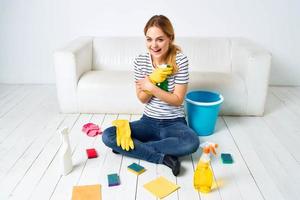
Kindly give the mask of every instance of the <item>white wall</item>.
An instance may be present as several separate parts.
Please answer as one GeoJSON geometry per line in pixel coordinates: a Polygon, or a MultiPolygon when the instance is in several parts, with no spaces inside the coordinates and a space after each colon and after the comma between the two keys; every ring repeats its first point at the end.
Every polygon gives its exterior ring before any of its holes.
{"type": "Polygon", "coordinates": [[[270,83],[274,85],[300,85],[300,1],[296,0],[153,0],[147,1],[135,0],[27,0],[0,0],[0,83],[55,83],[52,59],[53,50],[70,40],[81,35],[94,35],[105,36],[109,35],[120,36],[127,35],[142,36],[145,22],[154,14],[163,14],[169,17],[173,23],[177,36],[241,36],[251,39],[272,52],[273,58],[270,83]]]}

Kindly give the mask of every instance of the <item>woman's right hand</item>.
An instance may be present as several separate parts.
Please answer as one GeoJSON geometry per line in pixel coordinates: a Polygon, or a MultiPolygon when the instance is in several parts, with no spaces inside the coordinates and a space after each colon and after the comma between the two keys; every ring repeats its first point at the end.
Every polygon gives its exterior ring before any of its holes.
{"type": "Polygon", "coordinates": [[[168,67],[162,68],[159,67],[155,69],[149,76],[149,78],[153,84],[160,83],[164,81],[168,76],[172,74],[173,70],[173,68],[172,67],[168,67]]]}

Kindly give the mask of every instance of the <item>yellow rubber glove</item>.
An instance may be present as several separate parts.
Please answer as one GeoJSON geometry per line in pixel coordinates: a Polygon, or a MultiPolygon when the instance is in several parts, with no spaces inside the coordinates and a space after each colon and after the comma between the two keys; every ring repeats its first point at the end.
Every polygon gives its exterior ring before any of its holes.
{"type": "Polygon", "coordinates": [[[149,78],[153,84],[155,84],[163,82],[168,76],[172,74],[173,70],[173,67],[169,66],[167,67],[159,67],[154,70],[149,76],[149,78]]]}
{"type": "Polygon", "coordinates": [[[132,139],[131,138],[131,132],[128,120],[115,120],[111,123],[115,126],[116,126],[116,131],[117,139],[116,137],[117,145],[117,146],[121,146],[122,149],[128,151],[131,149],[134,149],[134,144],[132,139]]]}

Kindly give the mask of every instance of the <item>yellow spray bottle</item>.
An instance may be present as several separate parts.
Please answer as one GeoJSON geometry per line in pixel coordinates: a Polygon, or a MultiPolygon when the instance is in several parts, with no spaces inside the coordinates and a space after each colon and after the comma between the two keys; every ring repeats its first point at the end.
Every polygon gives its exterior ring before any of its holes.
{"type": "Polygon", "coordinates": [[[213,179],[213,173],[210,164],[210,153],[212,153],[216,156],[216,151],[215,149],[219,146],[215,143],[210,142],[206,142],[199,145],[203,148],[202,154],[198,163],[197,166],[196,170],[194,174],[194,185],[195,189],[201,192],[206,193],[210,192],[211,190],[213,179]]]}

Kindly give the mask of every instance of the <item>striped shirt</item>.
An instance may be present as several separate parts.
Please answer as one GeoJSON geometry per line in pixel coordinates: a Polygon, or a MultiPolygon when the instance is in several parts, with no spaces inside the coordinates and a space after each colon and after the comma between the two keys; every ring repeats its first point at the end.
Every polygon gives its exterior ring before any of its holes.
{"type": "MultiPolygon", "coordinates": [[[[179,117],[185,117],[184,109],[184,105],[178,106],[173,106],[165,102],[154,96],[153,95],[146,105],[144,110],[144,114],[150,117],[158,119],[171,119],[179,117]]],[[[172,93],[175,88],[175,84],[187,84],[189,79],[188,66],[188,58],[182,53],[177,53],[176,58],[176,62],[178,67],[178,71],[174,74],[168,77],[168,91],[172,93]]],[[[154,67],[153,68],[151,57],[149,53],[145,53],[140,55],[135,58],[134,63],[134,76],[135,80],[142,79],[146,76],[150,75],[153,71],[154,67]]]]}

